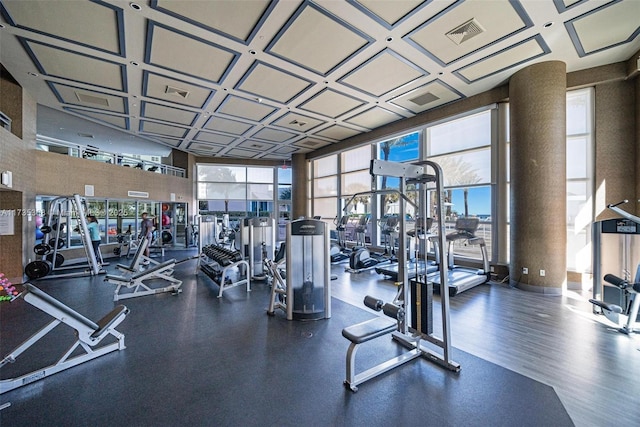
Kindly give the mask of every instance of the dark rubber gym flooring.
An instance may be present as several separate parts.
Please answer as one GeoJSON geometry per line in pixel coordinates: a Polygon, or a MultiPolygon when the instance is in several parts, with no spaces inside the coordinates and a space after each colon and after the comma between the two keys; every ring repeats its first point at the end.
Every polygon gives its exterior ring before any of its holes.
{"type": "MultiPolygon", "coordinates": [[[[454,348],[453,359],[462,365],[461,373],[453,373],[420,358],[361,385],[355,394],[343,387],[347,341],[340,333],[344,327],[372,318],[377,314],[332,298],[332,319],[306,322],[287,321],[281,311],[274,318],[266,315],[270,289],[263,283],[255,281],[249,294],[242,285],[225,291],[223,298],[217,299],[218,287],[203,273],[196,274],[196,260],[178,264],[175,275],[184,281],[181,295],[161,294],[121,301],[132,311],[117,329],[126,335],[126,348],[1,395],[0,405],[9,401],[12,405],[0,411],[0,426],[180,426],[191,425],[216,426],[348,426],[427,425],[450,426],[555,426],[574,425],[553,388],[454,348]]],[[[94,321],[112,309],[114,285],[103,282],[103,276],[89,278],[60,279],[34,282],[36,286],[94,321]]],[[[2,357],[52,318],[20,299],[0,306],[0,353],[2,357]]],[[[52,363],[73,340],[71,329],[62,324],[13,364],[0,369],[1,378],[16,376],[52,363]]],[[[387,336],[365,343],[357,353],[358,371],[398,354],[399,347],[387,336]]],[[[170,255],[180,258],[183,251],[170,255]]]]}

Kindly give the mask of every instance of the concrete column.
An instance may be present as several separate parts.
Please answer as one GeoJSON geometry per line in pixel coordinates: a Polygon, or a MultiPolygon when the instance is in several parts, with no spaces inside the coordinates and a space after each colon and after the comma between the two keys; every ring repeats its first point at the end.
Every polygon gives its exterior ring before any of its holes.
{"type": "Polygon", "coordinates": [[[511,284],[525,290],[555,295],[560,295],[566,286],[566,104],[566,64],[559,61],[549,61],[524,68],[512,76],[509,83],[510,117],[510,280],[511,284]],[[524,274],[523,268],[528,268],[528,274],[524,274]]]}
{"type": "Polygon", "coordinates": [[[308,216],[308,167],[305,155],[306,154],[301,153],[297,154],[293,154],[291,163],[292,165],[292,208],[291,219],[296,219],[303,216],[308,216]]]}

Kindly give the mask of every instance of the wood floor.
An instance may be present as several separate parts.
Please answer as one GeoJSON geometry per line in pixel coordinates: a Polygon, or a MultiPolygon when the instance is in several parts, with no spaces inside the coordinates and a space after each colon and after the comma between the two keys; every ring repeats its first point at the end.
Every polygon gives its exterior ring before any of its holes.
{"type": "MultiPolygon", "coordinates": [[[[478,286],[452,298],[450,316],[453,351],[452,358],[456,361],[456,349],[460,350],[553,387],[576,426],[638,425],[640,418],[640,334],[626,335],[616,332],[603,317],[593,314],[588,294],[568,293],[562,296],[548,296],[523,291],[496,283],[478,286]]],[[[356,274],[345,273],[343,264],[332,266],[332,271],[338,278],[331,282],[332,297],[364,309],[362,302],[365,295],[372,295],[389,302],[395,297],[397,290],[391,281],[385,280],[373,271],[356,274]]],[[[91,312],[92,304],[111,304],[109,295],[84,301],[81,294],[71,293],[69,302],[81,312],[91,312]]],[[[232,290],[221,299],[210,297],[199,303],[233,306],[234,295],[232,290]]],[[[487,399],[486,410],[507,406],[506,402],[487,399]]],[[[190,266],[184,280],[209,282],[206,277],[194,277],[190,266]]],[[[439,296],[434,301],[435,330],[438,330],[439,296]]],[[[90,284],[106,292],[101,278],[95,278],[90,284]]],[[[151,304],[152,300],[141,299],[136,305],[151,304]]],[[[180,301],[190,303],[186,290],[180,301]]],[[[186,255],[166,254],[182,260],[186,255]]],[[[136,326],[134,316],[128,327],[136,326]]],[[[206,312],[217,312],[206,305],[206,312]]],[[[244,291],[238,290],[244,299],[244,291]]],[[[131,348],[127,354],[134,354],[131,348]]]]}
{"type": "MultiPolygon", "coordinates": [[[[570,291],[564,296],[549,296],[518,290],[505,285],[492,283],[478,286],[450,299],[451,334],[454,347],[553,387],[576,425],[582,426],[637,425],[640,421],[640,334],[624,335],[614,330],[604,317],[593,314],[588,294],[582,295],[570,291]]],[[[356,274],[344,273],[344,265],[332,265],[333,272],[339,277],[331,283],[333,296],[349,303],[362,306],[362,299],[367,293],[389,302],[395,295],[396,289],[392,281],[382,280],[373,270],[356,274]]],[[[434,322],[439,312],[439,297],[435,297],[437,309],[434,313],[434,322]]],[[[501,402],[486,402],[497,406],[501,402]]]]}

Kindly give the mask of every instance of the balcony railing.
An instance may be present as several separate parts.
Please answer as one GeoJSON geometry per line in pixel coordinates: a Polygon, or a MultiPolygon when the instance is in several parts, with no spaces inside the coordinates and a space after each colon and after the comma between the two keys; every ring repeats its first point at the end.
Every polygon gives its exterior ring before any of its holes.
{"type": "Polygon", "coordinates": [[[141,159],[134,157],[105,151],[93,146],[85,146],[68,143],[62,141],[46,139],[38,136],[37,141],[37,149],[101,162],[137,169],[173,176],[182,177],[186,176],[184,169],[156,162],[141,159]]]}

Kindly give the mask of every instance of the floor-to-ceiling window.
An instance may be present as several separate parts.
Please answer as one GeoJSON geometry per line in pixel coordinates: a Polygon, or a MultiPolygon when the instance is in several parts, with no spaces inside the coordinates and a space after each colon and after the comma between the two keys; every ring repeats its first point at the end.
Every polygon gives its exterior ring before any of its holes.
{"type": "Polygon", "coordinates": [[[567,271],[591,272],[591,226],[593,222],[593,110],[592,102],[593,95],[593,88],[567,92],[567,144],[566,190],[567,194],[567,271]]]}
{"type": "MultiPolygon", "coordinates": [[[[426,158],[439,164],[443,171],[445,191],[445,200],[444,213],[447,230],[454,231],[458,218],[474,217],[479,219],[479,226],[476,235],[484,238],[487,245],[487,252],[491,253],[492,239],[492,125],[491,110],[481,112],[426,128],[426,158]]],[[[480,247],[469,245],[464,241],[456,241],[455,252],[471,258],[481,258],[480,247]]]]}

